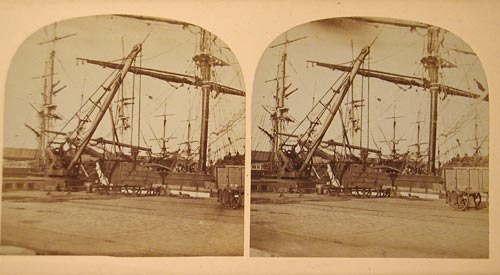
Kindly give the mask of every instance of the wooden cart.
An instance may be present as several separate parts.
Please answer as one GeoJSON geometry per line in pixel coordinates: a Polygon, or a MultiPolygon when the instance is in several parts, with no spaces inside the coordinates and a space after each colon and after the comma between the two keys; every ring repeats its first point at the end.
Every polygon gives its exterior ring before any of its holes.
{"type": "Polygon", "coordinates": [[[244,197],[244,193],[245,171],[244,166],[231,165],[227,165],[222,167],[216,167],[216,178],[218,193],[218,201],[226,208],[235,209],[239,208],[243,206],[244,197]]]}
{"type": "Polygon", "coordinates": [[[451,206],[463,211],[473,206],[478,209],[484,196],[484,200],[487,207],[488,203],[489,183],[489,171],[487,167],[452,167],[443,169],[443,176],[445,184],[446,196],[446,202],[451,206]]]}

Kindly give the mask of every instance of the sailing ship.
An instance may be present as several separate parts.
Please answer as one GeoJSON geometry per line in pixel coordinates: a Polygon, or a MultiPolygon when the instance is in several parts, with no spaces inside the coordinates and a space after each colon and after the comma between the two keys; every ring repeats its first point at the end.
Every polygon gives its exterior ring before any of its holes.
{"type": "MultiPolygon", "coordinates": [[[[325,37],[326,33],[314,33],[319,29],[334,28],[345,36],[360,33],[365,37],[364,46],[355,59],[353,41],[351,40],[352,61],[335,64],[304,58],[304,52],[296,51],[310,65],[335,71],[338,78],[331,84],[331,77],[323,72],[326,92],[316,100],[313,90],[313,108],[303,112],[303,120],[296,121],[289,113],[294,109],[284,105],[297,91],[287,79],[292,77],[288,75],[287,65],[291,65],[293,72],[298,70],[288,60],[287,45],[298,39],[287,39],[294,29],[283,35],[286,41],[270,46],[268,52],[280,45],[284,46],[276,78],[271,81],[277,82],[274,96],[275,106],[264,108],[272,124],[271,129],[259,125],[259,130],[270,141],[272,149],[268,161],[268,171],[256,170],[251,174],[257,175],[253,189],[258,191],[264,185],[273,185],[275,189],[312,189],[313,184],[303,183],[326,183],[331,190],[367,197],[372,195],[385,196],[398,187],[427,189],[439,188],[442,181],[440,173],[442,163],[435,161],[439,158],[446,159],[453,150],[446,149],[446,142],[439,142],[456,136],[460,129],[466,126],[464,116],[471,112],[462,112],[458,122],[452,125],[453,130],[437,127],[443,116],[458,115],[444,112],[441,108],[453,98],[470,102],[477,109],[479,105],[487,107],[488,95],[483,80],[473,79],[478,85],[462,89],[442,82],[444,70],[458,66],[443,58],[444,36],[453,36],[444,30],[430,25],[397,20],[366,18],[345,18],[312,22],[316,29],[306,24],[295,29],[297,36],[310,33],[313,37],[325,37]],[[371,69],[373,60],[381,62],[392,56],[375,59],[373,49],[385,48],[390,52],[405,51],[393,47],[399,43],[404,44],[402,40],[388,42],[377,40],[387,27],[396,28],[402,38],[407,37],[402,31],[416,33],[419,40],[423,37],[426,44],[424,56],[408,64],[422,65],[425,77],[371,69]],[[409,145],[405,153],[399,153],[398,148],[406,139],[396,136],[397,121],[396,106],[405,106],[402,97],[409,96],[407,90],[415,90],[424,97],[429,98],[429,137],[426,151],[422,150],[424,144],[421,139],[423,120],[417,119],[417,142],[409,145]],[[383,130],[379,127],[381,133],[390,152],[383,155],[383,148],[375,141],[372,129],[373,121],[381,118],[370,113],[370,105],[382,101],[385,86],[379,91],[373,91],[369,79],[390,83],[400,90],[395,100],[386,109],[394,109],[392,116],[382,118],[392,120],[392,139],[388,141],[383,130]],[[371,26],[381,28],[367,42],[365,32],[371,26]],[[287,124],[292,124],[291,131],[284,131],[287,124]],[[439,136],[437,129],[444,129],[439,136]],[[377,44],[386,42],[378,48],[377,44]]],[[[470,49],[454,48],[454,52],[478,59],[470,49]]],[[[299,77],[294,78],[305,86],[303,78],[299,77]]],[[[463,43],[455,43],[459,40],[454,37],[455,44],[467,46],[463,43]]],[[[409,67],[403,63],[396,63],[400,66],[409,67]]],[[[450,48],[446,48],[446,53],[451,52],[450,48]]],[[[331,51],[338,55],[340,51],[331,51]]],[[[264,121],[258,118],[253,121],[264,121]]],[[[304,102],[303,96],[299,101],[304,102]]]]}
{"type": "Polygon", "coordinates": [[[216,163],[231,153],[238,155],[244,142],[244,111],[238,110],[237,101],[244,107],[243,99],[245,92],[240,88],[234,88],[219,82],[234,83],[234,78],[239,78],[239,72],[229,81],[216,71],[216,67],[229,67],[238,72],[237,64],[231,55],[228,59],[227,48],[218,37],[199,27],[187,23],[157,18],[126,15],[113,15],[110,19],[132,21],[147,26],[154,24],[180,26],[197,40],[194,57],[190,58],[195,68],[191,74],[173,72],[143,67],[143,48],[148,45],[148,37],[156,33],[144,34],[144,40],[133,46],[129,54],[113,62],[77,57],[78,64],[86,64],[97,65],[113,71],[87,100],[83,100],[78,109],[58,130],[54,130],[54,119],[63,120],[56,111],[56,105],[53,98],[60,90],[54,82],[55,42],[73,35],[59,37],[54,32],[53,45],[49,59],[49,72],[44,75],[44,103],[39,113],[40,129],[28,126],[38,136],[40,155],[40,167],[46,177],[52,180],[61,178],[66,187],[81,186],[84,181],[95,180],[100,184],[138,187],[162,184],[181,191],[205,190],[206,183],[214,181],[213,169],[216,163]],[[158,140],[154,128],[149,125],[152,134],[158,143],[160,152],[155,153],[144,134],[143,117],[142,111],[147,110],[153,112],[144,100],[154,98],[150,90],[147,95],[141,88],[141,83],[145,83],[143,76],[168,85],[181,92],[187,91],[183,101],[189,101],[191,97],[189,89],[193,88],[194,93],[201,94],[200,120],[198,149],[192,150],[193,141],[191,110],[194,106],[184,109],[185,114],[175,114],[179,116],[187,116],[187,140],[178,143],[177,149],[169,151],[166,145],[175,138],[167,136],[167,106],[177,105],[188,106],[189,104],[165,100],[159,103],[164,106],[164,113],[158,116],[163,117],[163,136],[158,140]],[[100,127],[108,114],[112,125],[105,127],[100,127]],[[221,115],[217,124],[210,118],[216,115],[221,115]],[[129,92],[124,87],[127,82],[132,84],[129,92]],[[219,144],[226,145],[221,149],[216,149],[219,144]],[[240,98],[227,101],[227,97],[240,98]],[[230,102],[237,106],[225,106],[230,102]],[[222,107],[226,109],[227,113],[221,112],[222,107]]]}

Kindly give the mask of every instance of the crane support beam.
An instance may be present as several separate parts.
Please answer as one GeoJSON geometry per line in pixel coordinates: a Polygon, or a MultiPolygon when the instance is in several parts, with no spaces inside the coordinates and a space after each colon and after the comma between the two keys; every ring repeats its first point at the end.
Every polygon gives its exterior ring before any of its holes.
{"type": "Polygon", "coordinates": [[[110,92],[107,97],[100,109],[89,130],[87,134],[79,145],[77,150],[69,165],[67,169],[70,170],[76,165],[85,149],[90,141],[93,135],[100,123],[113,100],[121,85],[134,60],[142,49],[142,44],[136,44],[131,52],[127,57],[124,63],[123,67],[120,71],[115,77],[110,85],[110,92]]]}
{"type": "Polygon", "coordinates": [[[361,65],[371,49],[368,47],[364,47],[354,63],[352,68],[343,84],[340,88],[342,91],[339,95],[340,97],[335,104],[331,110],[319,134],[314,141],[303,163],[298,172],[304,172],[307,167],[315,154],[315,153],[322,141],[342,103],[353,82],[355,77],[359,70],[361,65]]]}

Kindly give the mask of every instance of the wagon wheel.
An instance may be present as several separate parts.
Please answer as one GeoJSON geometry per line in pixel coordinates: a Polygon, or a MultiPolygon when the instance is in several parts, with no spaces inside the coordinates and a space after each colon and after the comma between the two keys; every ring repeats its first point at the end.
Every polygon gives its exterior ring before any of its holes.
{"type": "Polygon", "coordinates": [[[457,202],[458,202],[457,207],[460,211],[463,211],[467,209],[469,202],[469,194],[468,194],[465,192],[461,192],[459,195],[457,202]]]}
{"type": "Polygon", "coordinates": [[[382,186],[381,186],[377,193],[377,196],[382,198],[385,197],[385,191],[382,186]]]}
{"type": "Polygon", "coordinates": [[[456,191],[452,191],[447,193],[447,202],[451,207],[455,207],[458,208],[459,200],[459,195],[456,191]]]}
{"type": "Polygon", "coordinates": [[[372,192],[371,188],[367,188],[366,191],[365,196],[367,197],[365,198],[370,198],[372,194],[372,192]]]}
{"type": "Polygon", "coordinates": [[[391,191],[391,189],[390,188],[386,188],[384,193],[384,197],[390,197],[391,191]]]}
{"type": "Polygon", "coordinates": [[[230,199],[229,198],[229,192],[225,189],[224,189],[221,196],[221,204],[222,204],[224,208],[229,208],[231,203],[230,199]]]}
{"type": "Polygon", "coordinates": [[[239,192],[236,192],[232,194],[231,195],[230,205],[231,209],[236,209],[240,207],[241,205],[241,194],[240,196],[239,192]]]}
{"type": "Polygon", "coordinates": [[[353,193],[356,198],[359,198],[361,195],[359,190],[357,186],[353,189],[353,193]]]}
{"type": "Polygon", "coordinates": [[[366,198],[366,189],[364,188],[360,188],[359,187],[358,192],[359,197],[363,199],[366,198]]]}
{"type": "Polygon", "coordinates": [[[482,200],[480,193],[475,193],[473,196],[474,203],[475,207],[475,209],[479,209],[479,207],[481,203],[481,198],[482,200]]]}
{"type": "Polygon", "coordinates": [[[361,197],[362,198],[364,199],[368,197],[367,192],[368,194],[367,188],[362,188],[360,189],[361,197]]]}
{"type": "Polygon", "coordinates": [[[129,196],[133,194],[133,190],[130,190],[128,185],[125,185],[124,188],[125,188],[126,196],[129,196]]]}
{"type": "Polygon", "coordinates": [[[141,187],[139,186],[135,186],[134,188],[134,192],[136,196],[140,197],[142,192],[141,187]]]}

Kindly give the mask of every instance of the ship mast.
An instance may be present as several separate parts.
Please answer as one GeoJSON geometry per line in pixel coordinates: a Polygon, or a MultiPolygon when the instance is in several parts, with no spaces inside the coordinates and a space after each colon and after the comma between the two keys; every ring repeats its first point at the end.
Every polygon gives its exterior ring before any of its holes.
{"type": "Polygon", "coordinates": [[[38,111],[40,118],[39,151],[39,163],[42,169],[47,166],[47,158],[46,151],[50,146],[51,136],[54,120],[61,119],[55,112],[57,105],[55,105],[53,100],[57,93],[67,87],[65,85],[56,89],[56,87],[60,81],[54,82],[55,69],[54,67],[56,52],[55,48],[56,44],[56,41],[76,35],[76,33],[59,37],[57,36],[56,25],[54,22],[54,35],[52,39],[37,44],[42,45],[52,43],[48,61],[46,63],[44,75],[42,76],[44,80],[43,99],[43,104],[42,109],[38,111]]]}
{"type": "Polygon", "coordinates": [[[432,174],[436,174],[435,160],[436,162],[436,148],[437,126],[438,113],[439,75],[438,77],[439,69],[439,61],[438,57],[439,43],[439,29],[432,26],[428,28],[428,37],[427,50],[428,56],[424,57],[421,61],[425,68],[427,69],[430,83],[430,117],[429,140],[429,149],[428,156],[427,171],[432,174]]]}
{"type": "Polygon", "coordinates": [[[420,119],[421,115],[421,113],[420,111],[418,112],[417,121],[413,123],[417,124],[417,143],[413,145],[415,145],[417,149],[416,156],[419,160],[422,156],[421,148],[420,144],[421,145],[426,143],[422,143],[420,139],[421,135],[421,123],[424,122],[424,121],[420,119]]]}
{"type": "MultiPolygon", "coordinates": [[[[207,147],[208,137],[209,106],[211,88],[207,85],[202,85],[202,98],[201,123],[200,144],[199,155],[198,170],[201,172],[206,172],[207,147]]],[[[210,82],[211,78],[211,70],[212,64],[210,61],[210,41],[211,37],[210,33],[206,32],[205,30],[201,30],[200,45],[200,54],[195,56],[193,59],[197,64],[201,75],[202,82],[210,82]]]]}
{"type": "Polygon", "coordinates": [[[163,128],[162,147],[161,149],[163,157],[164,155],[165,157],[167,152],[166,141],[167,143],[166,131],[167,117],[170,116],[175,115],[173,114],[167,114],[166,112],[167,108],[167,104],[165,102],[164,108],[164,112],[162,115],[158,115],[155,117],[162,117],[163,119],[163,128]]]}
{"type": "Polygon", "coordinates": [[[186,141],[179,144],[179,145],[186,144],[186,153],[188,162],[190,161],[192,157],[192,154],[191,143],[197,142],[191,140],[191,121],[195,120],[196,119],[191,119],[191,110],[189,110],[188,115],[188,119],[180,122],[187,122],[187,139],[186,141]]]}
{"type": "Polygon", "coordinates": [[[213,67],[218,66],[225,66],[230,65],[225,62],[213,56],[211,50],[212,41],[214,38],[211,33],[201,28],[200,33],[200,53],[192,58],[193,60],[198,67],[201,79],[202,95],[201,121],[200,144],[199,152],[198,171],[203,173],[207,173],[207,169],[208,133],[209,111],[210,95],[213,90],[211,76],[213,67]]]}
{"type": "Polygon", "coordinates": [[[474,128],[475,126],[474,136],[475,144],[474,151],[474,155],[475,157],[479,156],[481,147],[479,143],[478,132],[478,126],[479,128],[478,121],[479,117],[478,112],[476,107],[475,112],[475,121],[474,128]]]}
{"type": "Polygon", "coordinates": [[[287,51],[288,44],[295,42],[299,40],[305,39],[307,37],[301,37],[296,39],[288,40],[288,36],[285,32],[285,41],[269,47],[270,48],[275,48],[283,45],[283,52],[281,58],[281,75],[280,77],[279,65],[278,68],[277,77],[272,80],[276,81],[275,102],[275,111],[273,115],[272,114],[273,128],[272,142],[273,144],[273,159],[275,168],[280,166],[280,153],[279,153],[281,144],[279,139],[280,135],[284,133],[284,121],[288,119],[287,113],[289,109],[285,107],[285,99],[297,90],[294,90],[287,94],[286,91],[291,85],[286,83],[286,65],[288,56],[287,51]]]}
{"type": "Polygon", "coordinates": [[[404,141],[406,139],[396,139],[396,132],[397,120],[398,118],[402,118],[402,116],[396,116],[396,106],[394,103],[394,113],[392,117],[387,117],[384,119],[392,119],[393,121],[393,136],[392,140],[388,141],[388,142],[392,143],[391,156],[394,158],[398,157],[397,156],[397,151],[396,146],[400,141],[404,141]]]}

